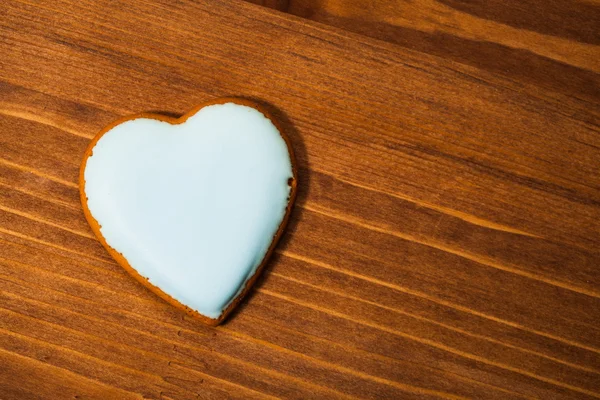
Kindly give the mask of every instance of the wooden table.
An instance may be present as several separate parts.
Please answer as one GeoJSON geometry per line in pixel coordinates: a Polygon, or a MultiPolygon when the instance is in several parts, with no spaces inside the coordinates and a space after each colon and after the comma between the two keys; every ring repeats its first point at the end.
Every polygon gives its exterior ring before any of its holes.
{"type": "Polygon", "coordinates": [[[396,44],[403,47],[472,66],[523,84],[533,85],[596,102],[598,98],[598,75],[600,67],[600,0],[521,0],[517,1],[491,0],[396,0],[375,1],[351,0],[247,0],[316,21],[396,44]]]}
{"type": "MultiPolygon", "coordinates": [[[[600,397],[600,79],[595,72],[581,75],[567,87],[517,79],[304,20],[239,1],[96,1],[90,0],[4,1],[0,6],[0,399],[54,399],[365,398],[590,399],[600,397]],[[261,282],[234,315],[218,329],[204,326],[151,294],[114,263],[87,227],[78,199],[78,168],[84,149],[97,131],[120,116],[149,110],[179,115],[197,104],[221,96],[240,96],[262,102],[281,120],[293,143],[300,169],[299,198],[290,225],[261,282]]],[[[594,70],[600,59],[596,42],[582,59],[594,70]]]]}

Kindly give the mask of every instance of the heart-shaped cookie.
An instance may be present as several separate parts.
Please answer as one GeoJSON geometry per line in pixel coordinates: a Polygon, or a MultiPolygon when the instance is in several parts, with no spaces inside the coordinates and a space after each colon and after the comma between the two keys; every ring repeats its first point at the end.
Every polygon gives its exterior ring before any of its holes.
{"type": "Polygon", "coordinates": [[[143,114],[121,119],[101,131],[92,141],[85,154],[80,170],[80,192],[84,213],[93,231],[117,262],[142,283],[164,299],[211,325],[219,324],[239,302],[254,282],[273,250],[287,222],[296,193],[296,170],[290,144],[270,115],[254,103],[239,99],[221,99],[198,107],[178,120],[154,114],[143,114]]]}

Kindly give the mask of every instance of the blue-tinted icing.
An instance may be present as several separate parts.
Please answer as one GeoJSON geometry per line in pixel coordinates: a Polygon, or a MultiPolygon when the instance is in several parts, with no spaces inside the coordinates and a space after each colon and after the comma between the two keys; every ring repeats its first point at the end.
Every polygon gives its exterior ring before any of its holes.
{"type": "Polygon", "coordinates": [[[124,122],[104,134],[95,146],[84,171],[85,187],[89,210],[101,227],[100,231],[108,244],[126,258],[131,266],[154,285],[180,302],[210,318],[218,318],[240,291],[262,261],[285,214],[290,190],[287,180],[292,177],[292,167],[286,143],[270,120],[253,108],[232,103],[204,107],[183,124],[175,125],[151,119],[137,119],[124,122]]]}

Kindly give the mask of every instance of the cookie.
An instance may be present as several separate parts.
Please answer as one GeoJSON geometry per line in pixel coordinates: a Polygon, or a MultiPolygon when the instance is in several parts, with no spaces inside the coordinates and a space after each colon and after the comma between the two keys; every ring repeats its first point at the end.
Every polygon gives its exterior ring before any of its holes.
{"type": "Polygon", "coordinates": [[[80,195],[85,215],[93,231],[114,259],[134,277],[165,300],[212,325],[220,324],[247,293],[267,261],[282,233],[289,217],[296,193],[297,173],[290,143],[272,117],[263,109],[252,102],[239,99],[221,99],[200,106],[178,119],[152,114],[141,114],[119,120],[105,128],[93,139],[84,156],[80,172],[80,195]]]}

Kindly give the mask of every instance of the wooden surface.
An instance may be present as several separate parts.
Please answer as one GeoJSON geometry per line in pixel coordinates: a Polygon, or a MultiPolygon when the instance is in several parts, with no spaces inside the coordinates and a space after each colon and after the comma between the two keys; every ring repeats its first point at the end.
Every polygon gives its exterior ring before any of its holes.
{"type": "Polygon", "coordinates": [[[598,84],[597,75],[600,71],[600,0],[528,0],[514,1],[492,0],[393,0],[379,1],[341,0],[247,0],[252,2],[399,45],[406,48],[438,56],[484,70],[522,84],[539,86],[590,101],[597,101],[598,84]]]}
{"type": "MultiPolygon", "coordinates": [[[[3,1],[0,10],[0,399],[55,399],[364,398],[591,399],[600,397],[600,88],[597,28],[585,39],[568,38],[575,46],[558,69],[532,69],[527,63],[504,74],[457,62],[454,56],[437,57],[238,1],[3,1]],[[299,198],[288,230],[253,294],[224,325],[213,329],[191,319],[146,290],[110,259],[87,226],[78,200],[77,179],[79,162],[94,133],[120,116],[145,111],[179,115],[197,104],[217,97],[234,95],[262,101],[283,122],[299,161],[299,198]]],[[[587,10],[578,21],[566,15],[565,32],[587,26],[585,16],[597,16],[597,2],[575,3],[587,10]]]]}

